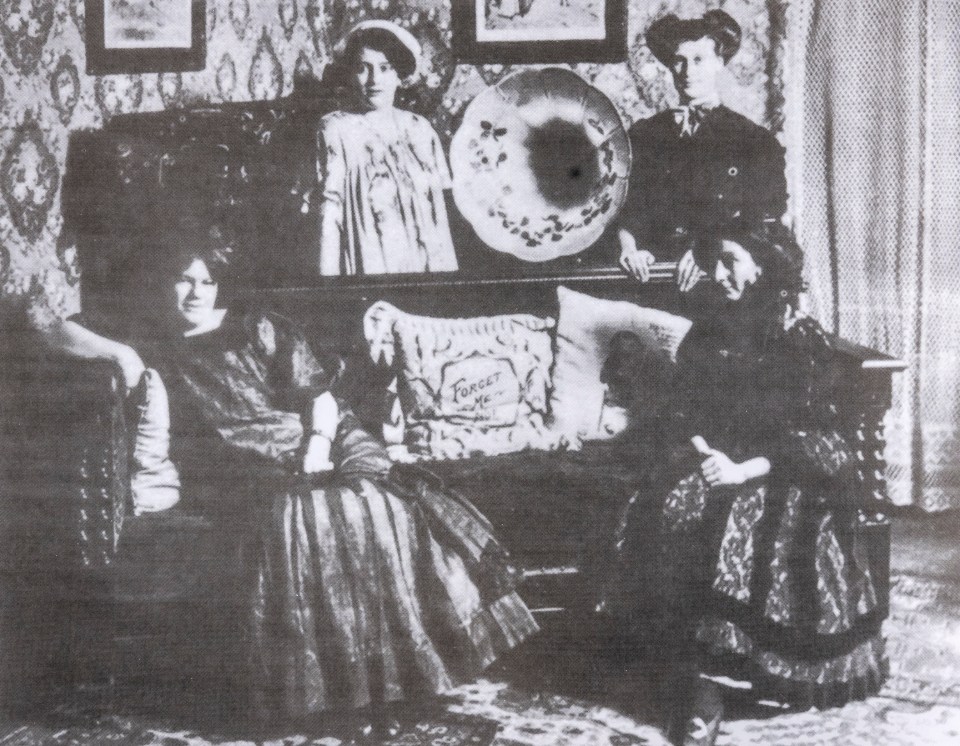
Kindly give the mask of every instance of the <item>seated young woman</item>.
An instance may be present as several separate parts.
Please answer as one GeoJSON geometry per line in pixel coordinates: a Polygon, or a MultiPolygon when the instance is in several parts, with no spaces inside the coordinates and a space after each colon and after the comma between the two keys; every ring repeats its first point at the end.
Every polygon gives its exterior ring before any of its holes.
{"type": "MultiPolygon", "coordinates": [[[[722,718],[723,702],[718,680],[752,686],[754,696],[807,707],[838,705],[876,693],[886,675],[886,663],[877,595],[856,530],[855,461],[826,384],[831,353],[830,341],[813,320],[792,315],[801,286],[801,252],[781,227],[767,224],[756,230],[724,229],[695,243],[697,265],[708,269],[721,296],[718,311],[696,321],[679,348],[670,401],[661,412],[659,434],[635,441],[636,455],[652,464],[650,479],[627,504],[613,544],[601,606],[616,616],[637,644],[665,656],[666,670],[674,673],[671,690],[671,738],[679,744],[713,744],[722,718]]],[[[634,376],[635,386],[644,387],[647,376],[634,376]]]]}
{"type": "Polygon", "coordinates": [[[361,428],[348,405],[336,395],[342,365],[336,356],[315,354],[296,327],[280,315],[261,312],[237,314],[218,305],[218,291],[227,266],[225,249],[214,240],[201,239],[165,253],[154,281],[160,313],[151,333],[131,347],[102,338],[70,321],[48,333],[55,344],[76,354],[118,360],[128,378],[135,377],[139,358],[158,371],[169,392],[173,456],[182,478],[184,501],[205,495],[204,511],[246,531],[249,545],[251,682],[256,712],[268,722],[304,722],[329,713],[354,712],[363,731],[369,722],[390,730],[396,705],[442,693],[479,673],[501,654],[537,630],[536,623],[514,590],[514,576],[489,524],[471,505],[453,495],[424,489],[413,495],[391,482],[385,448],[361,428]]]}

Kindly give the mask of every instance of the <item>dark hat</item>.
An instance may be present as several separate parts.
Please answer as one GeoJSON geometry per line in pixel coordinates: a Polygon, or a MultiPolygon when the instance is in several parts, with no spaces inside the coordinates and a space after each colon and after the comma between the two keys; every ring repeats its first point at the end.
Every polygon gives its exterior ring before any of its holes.
{"type": "Polygon", "coordinates": [[[728,14],[721,10],[713,10],[704,14],[701,18],[681,19],[673,14],[669,14],[655,21],[649,28],[646,35],[647,46],[656,59],[669,67],[679,43],[686,41],[693,41],[706,37],[713,39],[716,46],[717,53],[726,64],[736,53],[740,47],[742,31],[738,23],[728,14]]]}

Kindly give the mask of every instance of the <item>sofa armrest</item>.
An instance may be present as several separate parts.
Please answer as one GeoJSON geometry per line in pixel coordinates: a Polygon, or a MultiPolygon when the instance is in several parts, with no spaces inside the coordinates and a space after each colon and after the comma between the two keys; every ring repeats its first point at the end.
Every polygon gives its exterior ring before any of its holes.
{"type": "Polygon", "coordinates": [[[127,435],[124,389],[119,372],[112,363],[80,360],[57,355],[30,361],[27,373],[21,375],[22,440],[23,462],[20,466],[21,498],[28,501],[24,513],[33,525],[26,528],[40,540],[31,560],[57,572],[103,568],[113,562],[129,502],[129,445],[127,435]]]}
{"type": "Polygon", "coordinates": [[[892,400],[892,376],[907,369],[904,361],[834,336],[832,340],[836,354],[838,369],[834,387],[834,400],[844,422],[847,437],[851,440],[857,460],[857,478],[861,493],[860,506],[866,520],[881,520],[888,505],[885,476],[886,466],[884,454],[885,440],[884,419],[892,400]]]}
{"type": "Polygon", "coordinates": [[[859,496],[856,530],[866,551],[866,557],[878,594],[879,611],[884,618],[889,612],[891,522],[886,514],[890,507],[886,489],[886,474],[884,418],[891,405],[893,374],[907,370],[904,361],[835,336],[831,340],[836,353],[837,373],[834,383],[834,401],[843,420],[845,432],[853,447],[857,465],[856,479],[859,496]]]}

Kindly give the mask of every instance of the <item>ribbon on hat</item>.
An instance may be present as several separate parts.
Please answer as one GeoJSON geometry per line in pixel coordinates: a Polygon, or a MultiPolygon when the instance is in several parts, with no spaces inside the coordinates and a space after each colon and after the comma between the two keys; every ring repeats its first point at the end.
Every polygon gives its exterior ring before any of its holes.
{"type": "Polygon", "coordinates": [[[342,56],[346,49],[347,43],[351,36],[360,31],[371,29],[377,29],[391,33],[414,58],[414,72],[412,78],[422,73],[422,48],[419,42],[411,32],[396,23],[385,20],[366,20],[355,25],[334,47],[334,53],[338,56],[342,56]]]}

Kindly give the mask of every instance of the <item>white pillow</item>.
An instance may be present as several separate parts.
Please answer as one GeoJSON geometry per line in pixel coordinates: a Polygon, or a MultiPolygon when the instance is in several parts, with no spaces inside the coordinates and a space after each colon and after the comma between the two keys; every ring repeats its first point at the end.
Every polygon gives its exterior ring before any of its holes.
{"type": "Polygon", "coordinates": [[[180,498],[180,482],[177,470],[169,457],[170,433],[170,419],[167,393],[161,378],[155,370],[147,368],[138,387],[137,413],[131,462],[131,492],[135,515],[165,510],[177,504],[180,498]]]}
{"type": "Polygon", "coordinates": [[[559,317],[556,334],[556,357],[552,375],[553,387],[550,405],[552,426],[570,440],[588,440],[608,438],[622,431],[628,424],[623,412],[605,412],[604,407],[606,388],[600,379],[602,367],[610,352],[610,341],[617,332],[630,331],[675,362],[677,348],[692,324],[689,320],[664,311],[643,307],[630,302],[599,299],[561,286],[558,290],[559,317]]]}
{"type": "MultiPolygon", "coordinates": [[[[403,444],[413,456],[448,459],[513,452],[527,448],[548,449],[559,447],[559,439],[546,425],[549,397],[553,320],[523,314],[461,319],[435,318],[408,314],[385,302],[377,302],[365,314],[364,327],[372,358],[381,365],[392,365],[397,374],[396,391],[401,413],[394,411],[384,433],[389,445],[395,445],[401,429],[403,444]]],[[[402,458],[397,449],[390,450],[394,458],[402,458]]]]}

